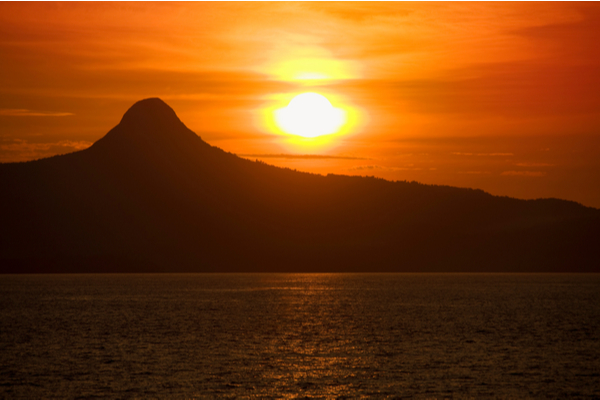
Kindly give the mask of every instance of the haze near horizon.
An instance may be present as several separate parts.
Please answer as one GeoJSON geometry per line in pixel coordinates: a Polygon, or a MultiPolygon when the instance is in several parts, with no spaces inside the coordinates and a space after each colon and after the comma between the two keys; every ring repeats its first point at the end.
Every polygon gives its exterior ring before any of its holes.
{"type": "Polygon", "coordinates": [[[0,162],[26,161],[87,148],[103,136],[130,105],[143,98],[160,97],[173,107],[189,128],[211,144],[240,155],[279,166],[321,174],[368,175],[389,179],[483,189],[492,194],[526,199],[556,197],[600,208],[600,68],[600,7],[595,3],[347,3],[1,3],[0,64],[0,162]],[[313,102],[303,105],[299,96],[314,92],[313,102]]]}

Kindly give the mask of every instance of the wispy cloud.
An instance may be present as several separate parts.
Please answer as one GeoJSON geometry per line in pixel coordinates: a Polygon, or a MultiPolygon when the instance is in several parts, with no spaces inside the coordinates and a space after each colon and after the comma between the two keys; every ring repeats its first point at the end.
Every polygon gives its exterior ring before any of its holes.
{"type": "Polygon", "coordinates": [[[378,165],[361,165],[359,166],[354,166],[348,169],[350,171],[354,171],[373,170],[381,170],[386,168],[378,165]]]}
{"type": "Polygon", "coordinates": [[[355,160],[367,160],[367,158],[356,157],[348,156],[324,155],[310,154],[291,154],[282,153],[278,154],[237,154],[241,157],[252,158],[267,158],[290,159],[332,159],[355,160]]]}
{"type": "Polygon", "coordinates": [[[55,155],[68,153],[85,149],[91,146],[93,142],[83,141],[61,140],[62,141],[47,143],[33,143],[20,139],[15,139],[8,141],[0,142],[0,162],[17,162],[38,159],[48,157],[55,155]]]}
{"type": "Polygon", "coordinates": [[[75,115],[73,113],[63,112],[48,112],[34,111],[26,109],[0,109],[0,116],[4,116],[27,117],[62,117],[75,115]]]}
{"type": "Polygon", "coordinates": [[[457,172],[460,174],[477,175],[489,174],[492,172],[488,171],[479,171],[475,170],[473,171],[461,171],[457,172]]]}
{"type": "Polygon", "coordinates": [[[512,153],[479,153],[461,152],[452,152],[451,154],[455,155],[466,156],[514,156],[514,154],[512,153]]]}
{"type": "Polygon", "coordinates": [[[366,171],[370,170],[393,171],[418,171],[423,169],[419,167],[413,167],[411,163],[411,167],[389,167],[378,165],[362,165],[354,166],[348,169],[348,171],[366,171]]]}
{"type": "Polygon", "coordinates": [[[540,163],[530,162],[532,163],[526,162],[521,162],[523,163],[518,163],[514,164],[515,166],[524,167],[547,167],[554,166],[554,164],[546,163],[540,163]]]}
{"type": "Polygon", "coordinates": [[[517,176],[536,177],[541,177],[546,175],[546,172],[538,171],[505,171],[501,173],[501,175],[506,176],[517,176]]]}

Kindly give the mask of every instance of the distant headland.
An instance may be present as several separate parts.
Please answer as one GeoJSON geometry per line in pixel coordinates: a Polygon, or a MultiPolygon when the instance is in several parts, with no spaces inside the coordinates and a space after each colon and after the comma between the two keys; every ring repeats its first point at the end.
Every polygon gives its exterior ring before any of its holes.
{"type": "Polygon", "coordinates": [[[157,97],[136,102],[124,115],[119,124],[86,150],[29,162],[0,164],[1,209],[0,234],[0,273],[171,272],[600,272],[600,210],[556,199],[523,200],[494,196],[478,190],[420,184],[415,182],[393,182],[375,178],[309,174],[247,160],[209,145],[184,125],[170,107],[157,97]]]}

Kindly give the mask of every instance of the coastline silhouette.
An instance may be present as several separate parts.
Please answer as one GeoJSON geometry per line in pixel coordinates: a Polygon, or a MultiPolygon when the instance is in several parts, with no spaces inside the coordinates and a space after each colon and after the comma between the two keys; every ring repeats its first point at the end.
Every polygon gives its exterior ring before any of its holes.
{"type": "Polygon", "coordinates": [[[392,182],[377,178],[303,173],[241,158],[210,145],[186,127],[167,104],[156,98],[138,101],[126,112],[118,125],[86,150],[29,162],[0,164],[0,179],[2,216],[0,222],[0,273],[59,272],[600,272],[600,210],[559,199],[523,200],[494,196],[479,190],[419,184],[415,182],[392,182]]]}

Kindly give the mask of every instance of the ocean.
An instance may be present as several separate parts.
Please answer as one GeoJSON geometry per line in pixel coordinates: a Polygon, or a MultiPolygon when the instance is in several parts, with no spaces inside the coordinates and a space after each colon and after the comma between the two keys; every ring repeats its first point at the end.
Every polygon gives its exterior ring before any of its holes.
{"type": "Polygon", "coordinates": [[[66,275],[0,275],[0,398],[23,399],[54,398],[144,398],[329,399],[390,398],[437,399],[454,398],[600,398],[600,274],[200,274],[66,275]]]}

